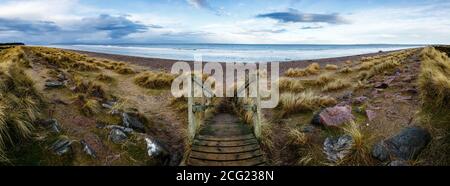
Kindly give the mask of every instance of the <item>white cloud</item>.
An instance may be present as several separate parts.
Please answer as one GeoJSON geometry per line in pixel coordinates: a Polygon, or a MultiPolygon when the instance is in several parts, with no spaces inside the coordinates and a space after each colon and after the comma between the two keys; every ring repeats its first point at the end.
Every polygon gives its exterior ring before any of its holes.
{"type": "MultiPolygon", "coordinates": [[[[81,4],[78,0],[18,0],[3,2],[0,6],[0,19],[7,20],[20,20],[26,23],[51,22],[65,32],[39,35],[27,34],[12,30],[0,29],[0,40],[11,39],[21,39],[26,38],[31,42],[108,41],[108,33],[96,30],[91,30],[83,32],[79,32],[79,25],[85,17],[96,17],[103,13],[114,16],[127,15],[128,20],[144,25],[150,26],[147,31],[131,32],[121,35],[121,41],[132,41],[147,42],[158,41],[208,42],[229,43],[309,43],[313,44],[324,43],[336,43],[340,44],[353,43],[450,43],[450,10],[450,3],[446,2],[410,7],[384,8],[357,10],[349,14],[338,14],[352,24],[340,24],[336,25],[330,24],[295,22],[281,22],[271,19],[260,19],[253,17],[244,17],[234,16],[224,21],[212,21],[209,17],[209,22],[201,24],[192,17],[181,20],[176,17],[172,17],[170,13],[164,14],[125,12],[121,10],[107,9],[100,7],[92,7],[81,4]]],[[[211,7],[207,1],[201,1],[187,0],[194,6],[200,8],[211,7]]],[[[12,23],[8,21],[10,29],[12,23]]]]}

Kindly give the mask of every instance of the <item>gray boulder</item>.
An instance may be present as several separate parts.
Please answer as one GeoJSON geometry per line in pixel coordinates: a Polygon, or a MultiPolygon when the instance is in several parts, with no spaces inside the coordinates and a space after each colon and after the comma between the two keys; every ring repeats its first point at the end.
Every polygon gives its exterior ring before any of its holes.
{"type": "Polygon", "coordinates": [[[352,152],[352,147],[354,143],[353,138],[348,135],[344,135],[337,138],[333,138],[329,137],[325,139],[323,148],[324,152],[327,156],[327,159],[333,162],[337,162],[344,159],[344,158],[352,152]]]}
{"type": "Polygon", "coordinates": [[[109,136],[110,140],[114,143],[119,144],[125,142],[128,138],[128,137],[122,130],[115,128],[113,128],[110,133],[109,136]]]}
{"type": "Polygon", "coordinates": [[[131,128],[129,128],[117,125],[107,125],[102,128],[113,129],[118,129],[127,134],[130,134],[134,132],[135,131],[131,128]]]}
{"type": "Polygon", "coordinates": [[[56,154],[60,156],[61,156],[67,153],[72,151],[72,146],[71,148],[72,142],[72,141],[66,138],[62,138],[58,140],[50,146],[50,150],[51,150],[56,154]]]}
{"type": "Polygon", "coordinates": [[[83,151],[88,155],[94,158],[96,158],[96,154],[94,150],[92,148],[85,140],[81,140],[80,142],[82,146],[83,151]]]}
{"type": "Polygon", "coordinates": [[[156,160],[162,165],[166,165],[170,162],[171,158],[169,153],[168,151],[161,143],[154,139],[147,137],[143,138],[145,139],[147,146],[147,152],[148,156],[156,160]]]}
{"type": "Polygon", "coordinates": [[[137,131],[145,133],[145,128],[144,124],[140,121],[138,117],[131,113],[128,113],[124,112],[123,114],[122,112],[122,117],[123,125],[128,128],[131,128],[137,131]]]}
{"type": "Polygon", "coordinates": [[[429,132],[423,128],[417,127],[409,127],[404,129],[396,135],[386,140],[381,141],[374,146],[372,150],[372,156],[382,161],[387,161],[391,159],[408,160],[415,159],[431,140],[431,136],[429,132]]]}

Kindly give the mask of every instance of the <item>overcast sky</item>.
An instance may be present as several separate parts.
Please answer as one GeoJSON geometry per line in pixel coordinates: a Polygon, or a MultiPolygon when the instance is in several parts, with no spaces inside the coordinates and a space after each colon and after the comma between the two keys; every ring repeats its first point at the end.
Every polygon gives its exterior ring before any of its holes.
{"type": "Polygon", "coordinates": [[[365,44],[369,43],[414,44],[450,44],[450,1],[442,0],[417,1],[363,0],[240,0],[129,0],[125,1],[119,0],[0,0],[0,42],[24,42],[34,44],[66,43],[223,43],[272,44],[365,44]]]}

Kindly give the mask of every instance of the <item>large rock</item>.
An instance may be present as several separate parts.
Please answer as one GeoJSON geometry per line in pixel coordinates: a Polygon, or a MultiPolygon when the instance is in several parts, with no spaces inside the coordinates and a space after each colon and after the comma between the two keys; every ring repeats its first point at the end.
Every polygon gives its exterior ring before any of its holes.
{"type": "Polygon", "coordinates": [[[124,112],[123,114],[122,112],[122,117],[123,125],[126,127],[131,128],[137,131],[145,133],[145,127],[143,123],[140,120],[135,114],[131,113],[124,112]]]}
{"type": "Polygon", "coordinates": [[[107,125],[102,128],[111,129],[118,129],[127,134],[130,134],[134,132],[135,131],[131,128],[129,128],[117,125],[107,125]]]}
{"type": "Polygon", "coordinates": [[[318,125],[322,125],[332,127],[338,127],[347,122],[354,120],[355,117],[352,115],[351,110],[352,112],[351,107],[347,105],[348,106],[339,106],[331,107],[324,109],[318,113],[313,116],[312,123],[318,125]]]}
{"type": "Polygon", "coordinates": [[[391,159],[398,160],[396,159],[403,160],[408,160],[415,159],[431,140],[431,136],[429,132],[423,128],[417,127],[408,127],[403,130],[398,134],[386,140],[381,141],[374,146],[372,150],[372,156],[382,161],[387,161],[391,159]]]}
{"type": "Polygon", "coordinates": [[[351,153],[354,142],[352,137],[348,135],[344,135],[337,138],[333,138],[329,137],[325,139],[323,148],[324,152],[327,156],[327,159],[333,162],[337,162],[344,159],[345,157],[351,153]]]}
{"type": "Polygon", "coordinates": [[[125,142],[128,138],[128,137],[122,130],[115,128],[113,128],[110,133],[109,136],[110,140],[114,143],[119,144],[125,142]]]}
{"type": "Polygon", "coordinates": [[[172,160],[168,151],[161,143],[154,139],[147,137],[143,138],[145,139],[147,146],[147,150],[148,156],[156,160],[162,165],[167,165],[172,160]]]}

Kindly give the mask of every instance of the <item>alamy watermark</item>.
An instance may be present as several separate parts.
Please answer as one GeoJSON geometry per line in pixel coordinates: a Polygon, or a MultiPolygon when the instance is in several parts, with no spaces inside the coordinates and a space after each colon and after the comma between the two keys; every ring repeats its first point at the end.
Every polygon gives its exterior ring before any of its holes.
{"type": "Polygon", "coordinates": [[[221,63],[213,62],[203,63],[202,56],[195,54],[193,68],[192,70],[190,63],[180,61],[172,65],[171,73],[179,75],[174,80],[171,87],[171,92],[174,97],[190,96],[197,97],[247,97],[253,98],[259,95],[261,98],[261,108],[274,108],[278,105],[279,99],[279,88],[278,84],[279,76],[279,62],[261,63],[235,63],[233,62],[225,63],[224,67],[221,63]],[[268,68],[270,65],[270,71],[268,68]]]}

